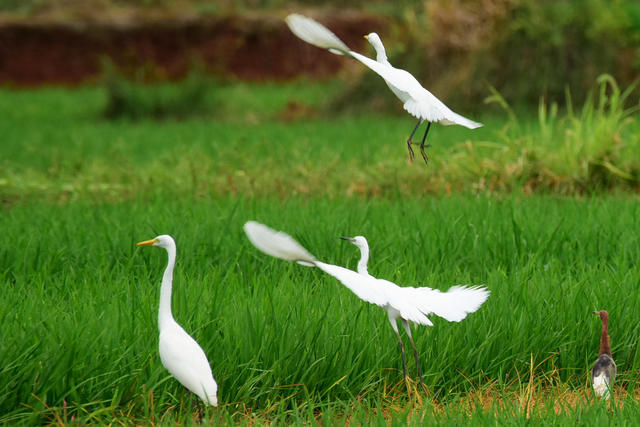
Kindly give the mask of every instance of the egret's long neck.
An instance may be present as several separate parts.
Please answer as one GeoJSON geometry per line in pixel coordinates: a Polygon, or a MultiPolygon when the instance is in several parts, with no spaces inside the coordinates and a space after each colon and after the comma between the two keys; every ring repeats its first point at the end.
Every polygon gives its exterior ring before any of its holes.
{"type": "Polygon", "coordinates": [[[168,255],[168,263],[163,275],[160,298],[160,301],[158,317],[158,323],[160,331],[170,322],[174,321],[171,308],[172,285],[173,273],[176,256],[176,249],[175,244],[166,248],[168,255]]]}
{"type": "Polygon", "coordinates": [[[600,350],[599,354],[606,354],[611,356],[610,341],[608,331],[608,318],[606,317],[602,319],[601,341],[600,346],[600,350]]]}
{"type": "Polygon", "coordinates": [[[373,46],[376,52],[376,58],[377,62],[387,65],[391,65],[390,64],[387,58],[386,52],[384,46],[380,43],[374,43],[373,46]]]}
{"type": "Polygon", "coordinates": [[[367,267],[369,256],[369,249],[367,245],[360,247],[361,255],[361,257],[359,261],[357,267],[358,274],[369,275],[367,267]]]}

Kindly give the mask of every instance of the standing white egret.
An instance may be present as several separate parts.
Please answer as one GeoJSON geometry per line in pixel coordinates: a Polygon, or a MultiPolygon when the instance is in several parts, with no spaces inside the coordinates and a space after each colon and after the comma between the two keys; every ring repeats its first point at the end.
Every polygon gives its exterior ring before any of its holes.
{"type": "Polygon", "coordinates": [[[318,47],[326,49],[335,54],[345,55],[354,58],[372,70],[383,78],[390,89],[403,103],[404,110],[419,120],[407,140],[407,145],[411,160],[415,156],[411,145],[413,136],[422,122],[427,121],[427,127],[420,145],[420,149],[424,162],[428,161],[424,148],[427,136],[431,123],[438,122],[444,125],[451,125],[456,124],[472,129],[482,126],[482,124],[468,119],[454,112],[420,84],[414,76],[407,71],[393,67],[388,61],[384,47],[380,38],[376,33],[371,33],[365,36],[376,52],[376,61],[353,51],[328,29],[313,19],[297,14],[290,14],[285,19],[286,23],[294,34],[303,40],[318,47]]]}
{"type": "Polygon", "coordinates": [[[153,239],[137,243],[137,246],[150,245],[157,246],[165,249],[168,254],[168,263],[163,275],[158,316],[159,334],[159,353],[163,365],[182,385],[202,399],[205,404],[217,406],[217,385],[213,377],[210,365],[202,348],[173,318],[171,307],[172,281],[176,255],[176,246],[172,237],[168,235],[160,235],[153,239]]]}
{"type": "Polygon", "coordinates": [[[401,347],[404,377],[407,376],[404,346],[397,327],[397,320],[400,319],[410,339],[414,351],[419,377],[422,382],[422,376],[417,350],[411,336],[409,322],[430,326],[434,325],[426,316],[433,313],[449,321],[460,322],[467,314],[476,311],[489,296],[489,291],[481,287],[473,287],[455,286],[444,292],[426,287],[401,287],[387,280],[375,278],[368,273],[367,266],[369,251],[366,239],[361,236],[346,239],[360,247],[362,255],[357,272],[338,266],[320,262],[295,240],[285,233],[276,231],[260,223],[249,221],[243,227],[250,241],[260,250],[272,256],[289,261],[295,261],[306,266],[315,266],[337,279],[364,301],[378,305],[387,311],[389,321],[398,338],[401,347]]]}
{"type": "Polygon", "coordinates": [[[600,316],[602,323],[600,349],[598,358],[593,368],[591,376],[593,388],[598,397],[608,400],[614,384],[617,371],[616,365],[612,357],[610,345],[610,341],[608,332],[609,316],[607,311],[601,310],[593,313],[600,316]]]}

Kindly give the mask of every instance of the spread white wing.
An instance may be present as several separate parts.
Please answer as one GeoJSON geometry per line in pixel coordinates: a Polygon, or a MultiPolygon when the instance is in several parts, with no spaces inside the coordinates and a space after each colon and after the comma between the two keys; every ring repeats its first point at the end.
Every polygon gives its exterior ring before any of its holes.
{"type": "Polygon", "coordinates": [[[439,290],[426,287],[422,287],[418,288],[410,287],[401,288],[409,300],[423,313],[427,315],[432,313],[449,321],[453,321],[458,322],[464,319],[468,314],[476,311],[486,301],[490,294],[486,288],[476,287],[453,286],[446,293],[439,290]]]}
{"type": "Polygon", "coordinates": [[[316,258],[312,255],[294,239],[286,233],[277,231],[270,228],[263,224],[253,221],[249,221],[244,226],[244,230],[252,244],[257,248],[265,253],[274,257],[289,261],[295,261],[302,265],[309,266],[314,266],[316,258]]]}
{"type": "Polygon", "coordinates": [[[327,28],[316,21],[312,19],[299,14],[290,14],[284,19],[291,30],[296,36],[310,44],[321,48],[328,49],[333,53],[342,55],[348,53],[350,50],[336,35],[327,28]]]}

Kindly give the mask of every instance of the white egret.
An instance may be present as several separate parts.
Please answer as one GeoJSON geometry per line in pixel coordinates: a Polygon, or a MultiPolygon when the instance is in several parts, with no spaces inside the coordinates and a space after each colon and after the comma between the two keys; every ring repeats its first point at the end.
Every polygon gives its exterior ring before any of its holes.
{"type": "Polygon", "coordinates": [[[427,120],[428,124],[420,145],[420,149],[424,162],[428,161],[424,148],[427,136],[431,123],[438,122],[444,125],[451,125],[456,124],[472,129],[482,126],[482,124],[468,119],[454,112],[420,84],[414,76],[407,71],[393,67],[388,61],[384,47],[380,38],[376,33],[371,33],[365,36],[376,52],[376,60],[372,59],[353,51],[328,29],[314,20],[299,14],[290,14],[285,19],[286,23],[294,34],[303,40],[318,47],[326,49],[333,53],[348,56],[357,60],[372,70],[383,78],[390,89],[403,103],[404,109],[418,120],[407,141],[407,145],[411,160],[413,160],[414,154],[412,147],[412,139],[420,124],[427,120]]]}
{"type": "Polygon", "coordinates": [[[608,400],[614,384],[617,371],[616,365],[612,357],[610,346],[610,341],[608,332],[609,316],[607,311],[601,310],[593,313],[600,316],[602,323],[600,349],[598,358],[593,368],[591,376],[593,388],[598,397],[608,400]]]}
{"type": "Polygon", "coordinates": [[[157,246],[165,249],[168,254],[168,263],[163,275],[158,316],[159,334],[159,354],[163,365],[182,385],[202,399],[205,404],[217,406],[217,385],[213,377],[211,368],[204,352],[200,346],[173,318],[171,307],[172,281],[176,255],[176,246],[172,237],[168,235],[160,235],[153,239],[137,243],[137,246],[150,245],[157,246]]]}
{"type": "Polygon", "coordinates": [[[407,376],[404,346],[398,330],[397,320],[400,319],[413,347],[418,373],[422,382],[422,375],[417,351],[411,335],[409,322],[430,326],[434,325],[426,316],[433,313],[449,321],[460,322],[467,314],[476,311],[489,296],[489,291],[481,287],[473,287],[455,286],[444,292],[426,287],[401,287],[387,280],[375,278],[368,273],[367,268],[369,249],[365,237],[345,238],[360,248],[362,256],[358,265],[358,272],[319,261],[290,236],[285,233],[276,231],[260,223],[249,221],[243,227],[250,241],[259,249],[269,255],[289,261],[295,261],[306,266],[315,266],[337,279],[364,301],[377,305],[386,310],[390,323],[398,338],[402,352],[403,374],[407,376]]]}

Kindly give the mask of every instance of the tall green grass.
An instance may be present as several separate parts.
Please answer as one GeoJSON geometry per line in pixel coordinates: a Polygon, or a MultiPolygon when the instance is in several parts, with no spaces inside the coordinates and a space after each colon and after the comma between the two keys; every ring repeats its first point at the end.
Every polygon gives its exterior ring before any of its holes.
{"type": "MultiPolygon", "coordinates": [[[[83,202],[56,205],[40,202],[22,203],[5,210],[1,216],[0,279],[3,288],[0,384],[0,422],[108,422],[117,419],[143,423],[191,419],[193,406],[185,390],[162,368],[157,353],[157,310],[160,278],[167,259],[164,250],[134,247],[134,242],[170,232],[179,244],[173,301],[174,316],[200,343],[211,360],[223,407],[205,413],[206,418],[227,422],[309,422],[326,416],[338,423],[344,415],[359,420],[378,419],[378,413],[418,424],[419,416],[452,424],[468,416],[513,422],[527,418],[554,419],[555,413],[537,406],[530,411],[515,399],[510,410],[498,413],[464,409],[464,401],[485,390],[494,394],[494,405],[512,394],[525,397],[552,388],[545,398],[552,404],[562,400],[562,390],[573,391],[590,403],[588,373],[598,351],[599,319],[590,312],[606,308],[611,314],[611,339],[619,373],[617,384],[633,396],[640,368],[637,320],[640,244],[637,233],[640,209],[633,199],[478,198],[466,197],[391,200],[232,198],[199,201],[157,197],[133,202],[107,204],[83,202]],[[403,383],[398,345],[383,311],[358,299],[336,281],[320,271],[273,259],[254,250],[241,231],[242,224],[251,218],[289,232],[321,260],[354,268],[359,255],[337,236],[364,234],[372,247],[371,273],[404,286],[424,285],[444,289],[455,284],[485,285],[493,292],[482,308],[458,324],[433,317],[434,327],[417,327],[413,335],[420,352],[427,389],[418,395],[408,394],[403,383]]],[[[569,422],[583,416],[622,420],[638,415],[638,406],[632,398],[623,398],[625,409],[617,416],[587,402],[557,418],[569,422]]],[[[409,371],[415,378],[415,366],[410,362],[409,371]]]]}
{"type": "MultiPolygon", "coordinates": [[[[603,75],[598,78],[597,86],[589,95],[581,108],[574,107],[569,90],[565,92],[566,103],[562,109],[555,102],[549,103],[542,97],[538,108],[536,124],[526,123],[512,110],[501,95],[494,90],[488,101],[498,103],[508,113],[509,121],[501,133],[502,142],[495,146],[477,148],[470,145],[468,154],[475,158],[477,164],[490,181],[510,188],[514,179],[530,191],[541,188],[564,192],[585,192],[618,188],[636,188],[640,179],[640,166],[636,161],[640,146],[638,114],[640,105],[633,97],[635,85],[622,90],[610,75],[603,75]]],[[[466,160],[464,156],[459,156],[460,161],[466,160]]]]}
{"type": "Polygon", "coordinates": [[[283,197],[387,197],[445,194],[460,190],[471,192],[555,192],[563,194],[581,194],[609,190],[638,191],[640,179],[640,123],[631,88],[622,90],[606,75],[600,81],[598,90],[580,109],[568,101],[565,109],[541,101],[537,115],[515,114],[497,94],[493,98],[506,107],[508,114],[475,118],[486,124],[475,131],[457,126],[434,126],[430,133],[429,167],[419,162],[409,165],[405,140],[414,122],[406,115],[373,115],[329,116],[322,114],[325,99],[343,87],[340,82],[222,86],[214,96],[222,103],[216,113],[175,120],[105,120],[102,113],[107,102],[106,93],[94,87],[70,91],[57,88],[31,92],[0,91],[0,112],[5,118],[0,124],[3,142],[0,146],[0,196],[6,205],[22,200],[46,198],[57,203],[72,200],[131,200],[153,194],[206,198],[230,195],[277,195],[283,197]]]}

